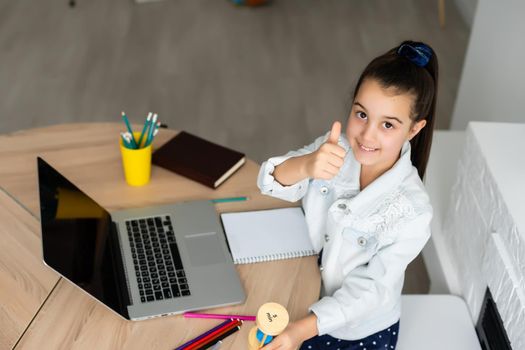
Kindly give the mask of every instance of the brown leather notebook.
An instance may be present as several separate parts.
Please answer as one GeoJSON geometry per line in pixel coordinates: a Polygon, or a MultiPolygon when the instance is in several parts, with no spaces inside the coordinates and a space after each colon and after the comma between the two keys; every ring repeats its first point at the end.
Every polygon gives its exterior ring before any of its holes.
{"type": "Polygon", "coordinates": [[[152,158],[153,164],[160,166],[208,186],[215,189],[229,177],[245,163],[245,154],[214,143],[184,131],[179,133],[153,153],[152,158]]]}

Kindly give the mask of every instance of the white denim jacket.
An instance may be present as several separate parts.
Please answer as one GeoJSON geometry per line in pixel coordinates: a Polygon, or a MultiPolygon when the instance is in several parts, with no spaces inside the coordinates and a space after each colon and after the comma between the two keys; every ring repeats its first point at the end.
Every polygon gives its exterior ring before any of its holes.
{"type": "Polygon", "coordinates": [[[291,186],[283,186],[272,177],[274,168],[291,157],[303,155],[317,150],[328,138],[329,132],[315,140],[312,144],[278,157],[271,158],[262,164],[258,178],[258,185],[263,194],[294,202],[302,198],[310,236],[316,251],[323,249],[321,272],[323,285],[322,298],[309,308],[316,314],[319,335],[329,334],[334,337],[347,340],[361,339],[386,328],[399,320],[400,316],[401,291],[406,267],[421,251],[430,236],[430,223],[432,211],[428,196],[415,168],[410,161],[410,145],[408,141],[403,145],[400,158],[392,168],[360,191],[359,177],[361,166],[355,158],[346,138],[341,136],[338,144],[347,150],[344,163],[337,176],[328,181],[323,180],[305,179],[291,186]]]}

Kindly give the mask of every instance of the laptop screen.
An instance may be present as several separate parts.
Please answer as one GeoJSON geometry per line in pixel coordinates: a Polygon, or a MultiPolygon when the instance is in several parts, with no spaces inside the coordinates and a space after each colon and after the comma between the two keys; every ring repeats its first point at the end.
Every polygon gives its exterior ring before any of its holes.
{"type": "Polygon", "coordinates": [[[111,227],[112,223],[109,213],[94,201],[42,159],[38,157],[38,173],[43,251],[43,257],[46,264],[100,301],[126,318],[128,318],[119,290],[119,265],[121,261],[115,230],[111,227]]]}

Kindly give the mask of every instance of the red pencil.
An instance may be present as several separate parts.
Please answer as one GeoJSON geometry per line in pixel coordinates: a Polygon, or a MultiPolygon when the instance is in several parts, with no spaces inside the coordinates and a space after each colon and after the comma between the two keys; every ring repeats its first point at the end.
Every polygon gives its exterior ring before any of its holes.
{"type": "Polygon", "coordinates": [[[217,337],[242,324],[242,321],[236,320],[231,320],[233,321],[229,323],[211,333],[200,339],[194,343],[189,345],[188,347],[184,348],[184,350],[193,350],[198,349],[204,344],[217,337]]]}
{"type": "Polygon", "coordinates": [[[219,342],[223,340],[236,332],[240,330],[240,326],[237,326],[225,332],[212,339],[211,339],[206,343],[202,344],[197,350],[207,349],[212,348],[219,342]]]}
{"type": "Polygon", "coordinates": [[[237,320],[233,320],[233,321],[227,324],[206,336],[194,343],[185,348],[184,350],[193,350],[198,348],[202,345],[208,342],[212,339],[217,337],[227,332],[232,329],[241,325],[243,321],[237,320]]]}

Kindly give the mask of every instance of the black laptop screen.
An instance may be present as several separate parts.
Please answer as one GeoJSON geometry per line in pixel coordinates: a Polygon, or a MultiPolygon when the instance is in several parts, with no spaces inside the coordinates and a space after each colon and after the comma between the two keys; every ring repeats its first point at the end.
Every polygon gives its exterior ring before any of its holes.
{"type": "Polygon", "coordinates": [[[128,318],[120,292],[118,270],[121,260],[115,231],[111,228],[112,223],[109,213],[43,160],[38,157],[38,173],[43,251],[44,262],[50,267],[124,317],[128,318]]]}

